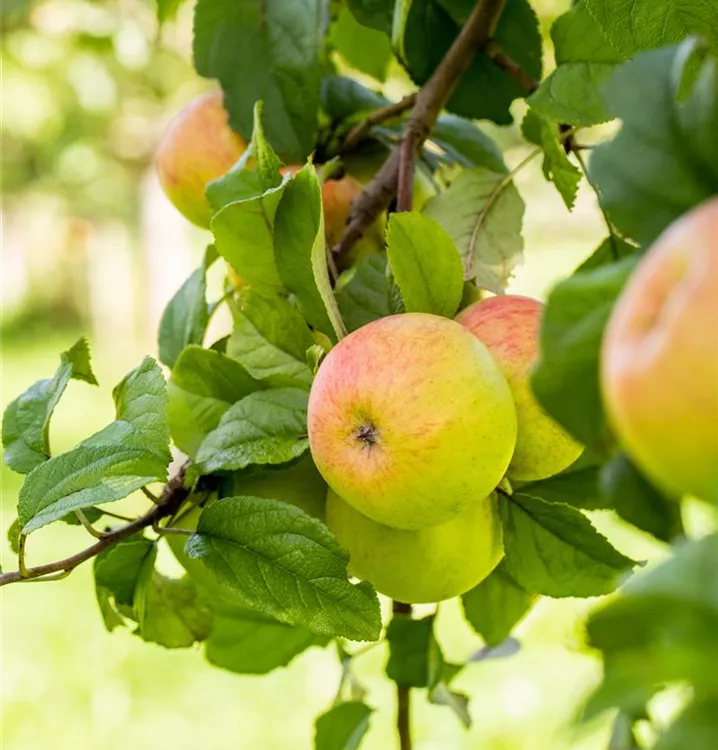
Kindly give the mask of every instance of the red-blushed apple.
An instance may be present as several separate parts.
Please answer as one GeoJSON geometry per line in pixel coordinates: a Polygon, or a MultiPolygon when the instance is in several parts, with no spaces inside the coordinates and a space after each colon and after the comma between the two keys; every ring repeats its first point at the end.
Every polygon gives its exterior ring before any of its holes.
{"type": "MultiPolygon", "coordinates": [[[[327,486],[309,456],[292,467],[285,469],[265,469],[248,476],[237,473],[228,479],[231,494],[276,499],[298,507],[310,515],[323,521],[325,517],[327,486]]],[[[241,597],[220,583],[200,560],[188,557],[184,549],[188,537],[178,535],[166,535],[166,539],[176,558],[196,583],[217,598],[242,603],[241,597]]],[[[176,527],[192,531],[196,529],[201,511],[201,507],[195,507],[172,524],[176,527]]]]}
{"type": "Polygon", "coordinates": [[[161,185],[173,205],[190,221],[204,228],[209,228],[212,212],[205,196],[206,185],[225,174],[236,162],[247,148],[247,142],[230,128],[221,92],[217,91],[199,96],[178,113],[166,129],[156,153],[155,164],[161,185]]]}
{"type": "Polygon", "coordinates": [[[503,555],[502,535],[495,494],[477,501],[445,523],[416,530],[403,530],[377,523],[359,512],[330,490],[327,499],[327,524],[350,555],[349,574],[372,583],[378,592],[404,603],[422,603],[437,602],[457,596],[474,587],[489,575],[503,555]]]}
{"type": "Polygon", "coordinates": [[[530,371],[538,356],[540,319],[543,306],[538,300],[515,295],[501,295],[476,301],[455,318],[470,331],[488,348],[504,374],[511,390],[516,408],[518,426],[516,446],[507,474],[510,480],[534,481],[554,475],[569,467],[580,455],[583,449],[566,431],[545,413],[534,396],[530,384],[530,371]]]}
{"type": "Polygon", "coordinates": [[[339,496],[374,521],[398,528],[417,529],[446,522],[489,495],[503,477],[512,455],[516,438],[516,413],[507,382],[486,348],[468,331],[452,320],[422,313],[389,316],[369,323],[338,343],[322,362],[309,395],[308,429],[311,452],[321,474],[339,496]]]}
{"type": "Polygon", "coordinates": [[[718,198],[713,198],[677,220],[656,241],[643,258],[619,298],[607,327],[602,345],[601,376],[604,399],[610,421],[627,453],[654,483],[671,494],[690,495],[718,504],[718,198]]]}

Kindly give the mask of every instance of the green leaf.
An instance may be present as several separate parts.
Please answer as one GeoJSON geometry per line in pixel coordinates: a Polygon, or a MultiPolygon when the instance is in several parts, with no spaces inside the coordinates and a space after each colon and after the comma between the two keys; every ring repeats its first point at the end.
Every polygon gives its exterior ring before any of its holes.
{"type": "MultiPolygon", "coordinates": [[[[475,5],[474,0],[396,0],[392,35],[395,51],[416,84],[422,85],[427,81],[449,48],[475,5]]],[[[489,119],[499,124],[509,124],[512,120],[509,108],[513,99],[526,96],[523,87],[482,53],[477,53],[459,82],[445,107],[451,112],[472,119],[489,119]]],[[[495,40],[507,54],[519,64],[529,76],[540,80],[542,70],[541,39],[536,15],[526,0],[508,0],[493,36],[495,40]]]]}
{"type": "Polygon", "coordinates": [[[137,614],[138,626],[137,634],[144,640],[169,648],[188,648],[198,641],[206,640],[212,628],[212,611],[207,598],[195,585],[191,578],[173,579],[160,574],[154,567],[154,560],[148,559],[143,566],[135,592],[134,607],[137,614]]]}
{"type": "Polygon", "coordinates": [[[377,109],[389,103],[388,99],[373,91],[351,78],[342,76],[327,76],[322,79],[321,92],[321,98],[322,108],[330,119],[339,121],[377,109]]]}
{"type": "Polygon", "coordinates": [[[351,701],[338,704],[320,716],[316,720],[315,750],[357,750],[361,743],[369,727],[370,716],[374,709],[359,701],[351,701]]]}
{"type": "Polygon", "coordinates": [[[430,139],[444,150],[449,157],[456,162],[467,168],[478,166],[483,166],[497,173],[505,172],[506,168],[501,150],[497,143],[487,135],[472,121],[453,115],[443,115],[438,120],[431,133],[430,139]]]}
{"type": "Polygon", "coordinates": [[[614,549],[581,512],[563,504],[547,502],[523,493],[517,493],[500,504],[507,568],[514,579],[527,591],[553,597],[586,597],[603,595],[614,591],[622,576],[636,563],[614,549]]]}
{"type": "Polygon", "coordinates": [[[168,397],[168,420],[170,432],[174,443],[191,458],[195,457],[200,444],[207,435],[217,427],[222,416],[230,406],[251,393],[265,387],[261,381],[253,379],[239,361],[212,350],[204,349],[198,346],[188,346],[181,353],[175,364],[167,387],[168,397]]]}
{"type": "Polygon", "coordinates": [[[424,213],[438,221],[453,239],[464,262],[466,280],[475,278],[478,286],[496,293],[503,292],[510,278],[513,270],[522,260],[523,240],[521,233],[524,210],[524,204],[510,177],[504,173],[497,173],[483,167],[477,167],[460,173],[447,190],[430,199],[424,209],[424,213]]]}
{"type": "Polygon", "coordinates": [[[387,297],[386,258],[385,253],[374,253],[360,259],[356,265],[341,275],[336,290],[336,297],[340,312],[349,331],[354,331],[372,321],[390,314],[387,297]]]}
{"type": "Polygon", "coordinates": [[[300,170],[285,190],[276,215],[275,226],[274,252],[280,276],[285,287],[295,295],[306,320],[314,327],[328,334],[341,338],[345,333],[328,278],[321,188],[314,166],[309,164],[300,170]]]}
{"type": "Polygon", "coordinates": [[[639,253],[637,247],[616,236],[610,236],[605,239],[591,255],[578,267],[577,271],[587,271],[602,266],[609,265],[615,262],[639,253]]]}
{"type": "Polygon", "coordinates": [[[118,609],[125,611],[133,605],[135,593],[143,566],[147,563],[153,566],[156,556],[156,544],[140,535],[135,535],[112,546],[100,553],[94,560],[93,569],[96,597],[106,626],[109,631],[125,623],[118,613],[118,609]]]}
{"type": "Polygon", "coordinates": [[[19,546],[20,528],[19,521],[16,517],[7,529],[7,538],[10,549],[15,555],[19,555],[19,546]]]}
{"type": "Polygon", "coordinates": [[[609,110],[622,119],[623,127],[613,140],[598,147],[592,154],[589,172],[601,192],[604,207],[614,224],[626,235],[646,247],[668,226],[686,211],[718,192],[718,142],[715,137],[718,127],[718,78],[715,58],[707,58],[688,95],[678,97],[687,62],[693,59],[694,43],[688,42],[683,45],[640,54],[618,70],[605,89],[609,110]]]}
{"type": "Polygon", "coordinates": [[[680,41],[692,35],[702,36],[714,50],[718,51],[718,7],[714,3],[691,0],[583,0],[587,9],[610,42],[627,57],[634,55],[638,51],[661,47],[680,41]]]}
{"type": "Polygon", "coordinates": [[[258,100],[254,106],[252,137],[251,142],[236,164],[224,175],[208,183],[206,190],[206,195],[214,213],[231,203],[258,198],[270,189],[279,187],[283,180],[280,170],[281,163],[265,136],[262,124],[263,102],[258,100]]]}
{"type": "Polygon", "coordinates": [[[316,633],[358,640],[377,640],[382,625],[376,593],[368,583],[350,584],[346,570],[348,557],[325,526],[302,511],[281,501],[251,497],[233,497],[216,502],[202,511],[196,532],[187,544],[185,550],[189,556],[202,560],[223,584],[238,591],[251,606],[286,623],[304,626],[316,633]]]}
{"type": "Polygon", "coordinates": [[[401,292],[407,312],[422,312],[451,317],[455,315],[463,294],[463,271],[461,259],[451,238],[439,223],[424,215],[413,212],[391,214],[387,230],[387,251],[392,272],[401,292]]]}
{"type": "Polygon", "coordinates": [[[677,548],[675,556],[647,573],[634,577],[608,605],[592,614],[587,627],[591,644],[604,652],[605,666],[604,681],[591,699],[586,713],[590,716],[611,706],[619,706],[629,711],[638,709],[664,682],[691,682],[696,694],[718,696],[718,676],[715,669],[718,652],[715,635],[718,624],[718,535],[713,534],[697,541],[685,542],[677,548]]]}
{"type": "Polygon", "coordinates": [[[390,267],[387,262],[386,270],[387,299],[389,310],[392,315],[405,313],[406,310],[402,296],[390,267]]]}
{"type": "Polygon", "coordinates": [[[156,0],[157,10],[157,18],[160,25],[161,25],[170,20],[174,20],[176,18],[177,12],[183,0],[156,0]]]}
{"type": "Polygon", "coordinates": [[[285,464],[303,455],[309,448],[306,424],[308,393],[301,389],[286,388],[254,392],[245,397],[228,409],[220,420],[219,425],[203,441],[198,450],[196,462],[203,472],[210,473],[222,470],[237,470],[252,465],[285,464]]]}
{"type": "Polygon", "coordinates": [[[601,489],[613,509],[627,521],[663,541],[669,542],[683,533],[679,498],[668,498],[650,483],[636,468],[624,454],[619,454],[603,467],[601,474],[601,489]]]}
{"type": "Polygon", "coordinates": [[[317,0],[267,0],[263,2],[236,2],[232,0],[198,0],[195,11],[193,51],[195,66],[200,75],[219,79],[224,90],[224,104],[230,114],[230,124],[248,140],[251,134],[254,103],[263,100],[266,108],[267,138],[282,159],[288,163],[303,162],[313,149],[317,123],[321,61],[322,4],[317,0]]]}
{"type": "Polygon", "coordinates": [[[332,24],[328,37],[328,41],[339,53],[349,66],[380,81],[385,81],[389,64],[392,58],[391,44],[386,34],[360,24],[349,10],[345,8],[340,13],[336,21],[332,24]]]}
{"type": "Polygon", "coordinates": [[[398,684],[410,687],[421,688],[429,686],[432,681],[435,685],[439,680],[430,680],[430,655],[433,650],[438,649],[433,630],[435,616],[431,615],[420,619],[398,616],[393,617],[386,631],[386,636],[389,646],[389,659],[386,666],[386,673],[389,678],[398,684]]]}
{"type": "Polygon", "coordinates": [[[464,694],[450,690],[444,682],[441,682],[430,690],[428,696],[430,703],[437,705],[441,705],[446,706],[452,710],[460,720],[466,729],[470,729],[472,722],[469,710],[469,698],[464,694]]]}
{"type": "Polygon", "coordinates": [[[354,16],[362,25],[389,33],[392,23],[394,0],[348,0],[348,6],[354,16]]]}
{"type": "Polygon", "coordinates": [[[571,9],[556,20],[551,29],[551,34],[555,50],[557,68],[542,82],[537,90],[529,99],[531,106],[542,116],[552,121],[583,127],[600,123],[610,119],[612,115],[606,110],[602,97],[602,87],[615,71],[616,67],[627,59],[627,55],[619,52],[605,36],[583,2],[577,2],[571,9]]]}
{"type": "Polygon", "coordinates": [[[185,346],[192,344],[201,344],[209,321],[209,314],[206,296],[206,272],[217,256],[213,246],[209,246],[202,267],[194,271],[172,298],[164,310],[159,329],[159,360],[172,369],[185,346]]]}
{"type": "Polygon", "coordinates": [[[635,266],[635,258],[628,258],[615,264],[577,272],[568,279],[558,284],[550,293],[542,318],[540,337],[540,356],[532,375],[532,388],[539,402],[548,413],[582,443],[599,451],[605,450],[609,432],[604,414],[599,384],[599,370],[600,348],[604,328],[611,314],[615,301],[635,266]]]}
{"type": "Polygon", "coordinates": [[[521,485],[518,491],[550,502],[561,503],[585,510],[605,509],[611,506],[611,501],[601,491],[599,485],[600,466],[595,464],[571,467],[564,472],[546,479],[521,485]]]}
{"type": "Polygon", "coordinates": [[[490,575],[482,582],[461,596],[465,616],[467,620],[489,647],[497,646],[505,641],[517,625],[529,611],[536,598],[521,587],[510,574],[506,562],[502,560],[490,575]]]}
{"type": "Polygon", "coordinates": [[[277,268],[274,256],[274,227],[275,215],[284,190],[289,181],[288,176],[280,186],[269,189],[259,196],[237,201],[230,203],[213,215],[211,226],[218,252],[247,284],[266,294],[272,294],[282,291],[282,283],[277,268]]]}
{"type": "Polygon", "coordinates": [[[69,451],[54,457],[37,466],[27,477],[19,493],[18,514],[23,533],[29,533],[60,518],[72,510],[118,500],[153,481],[166,481],[168,465],[170,461],[166,387],[160,368],[155,361],[148,357],[113,390],[117,416],[116,421],[69,451]]]}
{"type": "Polygon", "coordinates": [[[317,635],[305,628],[288,625],[255,611],[237,606],[228,607],[224,605],[215,610],[212,631],[205,643],[205,657],[211,664],[238,674],[266,674],[278,668],[286,666],[298,655],[312,646],[324,646],[329,641],[326,636],[317,635]]]}
{"type": "Polygon", "coordinates": [[[310,387],[313,377],[305,357],[307,349],[313,345],[314,341],[304,319],[289,302],[278,297],[268,298],[246,288],[242,293],[239,309],[233,308],[234,330],[227,344],[227,354],[240,362],[253,377],[273,387],[310,387]]]}
{"type": "Polygon", "coordinates": [[[712,700],[694,700],[688,706],[671,725],[661,735],[653,750],[710,750],[718,745],[718,700],[715,696],[712,700]]]}
{"type": "Polygon", "coordinates": [[[561,196],[567,208],[571,211],[575,202],[581,177],[581,172],[569,159],[560,139],[559,125],[546,121],[532,109],[528,110],[522,125],[522,131],[525,137],[530,141],[541,147],[544,153],[543,166],[543,173],[545,178],[553,183],[561,196]]]}
{"type": "Polygon", "coordinates": [[[3,460],[12,470],[23,474],[27,474],[50,457],[49,428],[52,415],[70,379],[80,380],[96,386],[97,381],[91,369],[89,347],[86,339],[81,338],[68,350],[60,355],[60,364],[53,378],[38,381],[7,406],[3,418],[2,428],[3,460]]]}

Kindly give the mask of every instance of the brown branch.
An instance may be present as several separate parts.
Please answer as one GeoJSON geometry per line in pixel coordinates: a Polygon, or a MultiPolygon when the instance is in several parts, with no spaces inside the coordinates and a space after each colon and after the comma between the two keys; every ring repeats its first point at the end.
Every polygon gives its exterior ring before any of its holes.
{"type": "Polygon", "coordinates": [[[53,580],[57,578],[52,574],[59,574],[64,577],[81,564],[91,559],[113,545],[175,513],[189,493],[184,487],[184,475],[187,467],[186,463],[166,484],[159,499],[159,504],[155,506],[144,515],[125,525],[107,533],[95,544],[65,559],[35,567],[27,568],[22,572],[16,571],[0,574],[0,587],[12,583],[42,578],[46,576],[54,576],[43,580],[53,580]]]}
{"type": "Polygon", "coordinates": [[[396,210],[399,212],[412,210],[413,202],[413,187],[414,169],[416,152],[411,140],[406,138],[399,145],[399,160],[397,190],[397,205],[396,210]]]}
{"type": "MultiPolygon", "coordinates": [[[[399,738],[400,750],[412,750],[411,719],[411,695],[409,686],[397,683],[396,694],[397,692],[397,731],[399,738]]],[[[396,601],[393,601],[393,616],[400,616],[411,617],[412,611],[411,605],[396,601]]]]}
{"type": "Polygon", "coordinates": [[[523,70],[520,65],[507,55],[503,51],[495,41],[489,42],[484,51],[487,56],[499,67],[515,80],[529,94],[534,92],[539,87],[539,82],[534,79],[523,70]]]}
{"type": "MultiPolygon", "coordinates": [[[[417,94],[415,104],[405,124],[402,137],[403,147],[417,151],[425,141],[463,73],[467,69],[476,53],[486,48],[490,41],[496,25],[504,8],[506,0],[479,0],[462,29],[428,81],[417,94]]],[[[376,217],[388,207],[397,190],[400,162],[400,149],[394,148],[379,171],[352,204],[349,221],[342,236],[333,249],[336,258],[344,255],[376,217]]]]}
{"type": "Polygon", "coordinates": [[[368,134],[372,127],[385,121],[396,117],[412,107],[416,99],[416,93],[412,93],[399,101],[391,103],[383,107],[379,108],[351,130],[347,136],[341,150],[343,154],[354,149],[363,138],[368,134]]]}

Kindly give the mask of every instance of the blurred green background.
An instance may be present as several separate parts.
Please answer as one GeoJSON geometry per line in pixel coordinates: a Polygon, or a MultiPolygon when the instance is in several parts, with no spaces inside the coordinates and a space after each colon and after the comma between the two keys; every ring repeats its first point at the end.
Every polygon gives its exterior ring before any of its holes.
{"type": "MultiPolygon", "coordinates": [[[[81,335],[89,336],[100,389],[72,381],[52,423],[52,450],[64,450],[113,419],[110,389],[147,352],[155,353],[154,336],[163,305],[199,261],[208,236],[190,226],[168,205],[150,168],[154,145],[171,115],[210,83],[197,78],[191,66],[191,3],[182,4],[175,19],[158,28],[154,0],[48,0],[36,3],[7,0],[2,4],[2,407],[35,380],[53,374],[59,353],[81,335]]],[[[1,596],[2,640],[0,744],[4,750],[124,749],[307,750],[312,746],[314,716],[329,707],[338,685],[339,669],[333,649],[313,649],[267,677],[240,677],[208,666],[199,648],[174,652],[141,642],[126,630],[105,632],[96,605],[88,564],[60,583],[3,587],[1,596]]],[[[514,657],[472,663],[454,684],[472,697],[473,728],[466,733],[449,710],[429,705],[421,694],[415,700],[416,750],[597,750],[608,746],[609,718],[579,729],[574,723],[583,699],[600,678],[600,663],[583,644],[582,623],[595,601],[544,600],[517,630],[523,649],[514,657]]],[[[511,290],[540,297],[593,250],[605,233],[594,197],[584,182],[574,213],[569,214],[552,187],[543,181],[538,160],[518,175],[517,184],[526,201],[526,261],[512,281],[511,290]]],[[[386,653],[381,645],[359,658],[356,671],[368,690],[366,701],[377,708],[363,747],[373,750],[395,747],[393,689],[382,673],[386,653]]],[[[482,644],[462,621],[456,603],[441,607],[439,631],[441,645],[451,661],[467,660],[482,644]]],[[[32,537],[28,553],[31,564],[61,557],[88,543],[81,528],[57,525],[32,537]]],[[[666,551],[608,514],[592,514],[596,523],[621,550],[639,559],[660,558],[666,551]]],[[[13,520],[20,477],[2,466],[2,538],[13,520]]],[[[527,154],[515,127],[491,130],[506,149],[508,163],[516,164],[527,154]]],[[[534,1],[545,31],[568,0],[534,1]]],[[[398,73],[384,87],[394,97],[406,84],[398,73]]],[[[1,555],[5,570],[17,565],[5,543],[1,555]]],[[[129,510],[145,505],[140,495],[122,503],[129,510]]]]}

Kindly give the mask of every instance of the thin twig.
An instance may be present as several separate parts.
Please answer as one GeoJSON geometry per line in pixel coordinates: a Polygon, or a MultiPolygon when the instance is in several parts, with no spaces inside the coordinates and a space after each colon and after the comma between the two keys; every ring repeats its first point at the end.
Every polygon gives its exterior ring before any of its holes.
{"type": "Polygon", "coordinates": [[[158,502],[158,497],[153,493],[145,487],[142,487],[141,490],[143,494],[155,504],[159,503],[158,502]]]}
{"type": "Polygon", "coordinates": [[[191,536],[195,533],[193,531],[176,527],[168,526],[160,526],[156,521],[152,526],[153,531],[160,535],[172,535],[191,536]]]}
{"type": "MultiPolygon", "coordinates": [[[[396,693],[397,695],[397,731],[399,738],[400,750],[412,750],[411,719],[411,695],[409,686],[397,683],[396,693]]],[[[392,608],[394,617],[398,616],[411,617],[412,611],[411,605],[396,601],[393,601],[392,608]]]]}
{"type": "MultiPolygon", "coordinates": [[[[418,150],[426,139],[462,75],[470,64],[475,54],[486,47],[490,40],[507,0],[479,0],[460,32],[430,78],[417,94],[414,106],[405,124],[402,135],[403,147],[418,150]]],[[[363,231],[390,203],[397,191],[400,162],[400,149],[394,148],[379,171],[352,204],[349,220],[342,236],[333,249],[335,258],[341,258],[362,235],[363,231]]]]}
{"type": "Polygon", "coordinates": [[[105,537],[105,533],[99,531],[94,528],[85,514],[81,509],[76,509],[75,514],[80,523],[94,538],[101,539],[105,537]]]}
{"type": "Polygon", "coordinates": [[[612,255],[614,261],[619,260],[619,254],[616,239],[616,232],[605,208],[601,194],[596,185],[592,180],[589,174],[588,167],[582,153],[574,149],[574,153],[581,167],[587,182],[594,192],[596,196],[598,205],[609,233],[609,239],[611,247],[612,255]]]}
{"type": "Polygon", "coordinates": [[[486,47],[484,52],[497,66],[503,70],[517,82],[529,94],[534,92],[539,87],[539,82],[534,79],[524,71],[520,65],[507,55],[495,41],[491,41],[486,47]]]}
{"type": "Polygon", "coordinates": [[[342,153],[346,153],[354,149],[364,137],[368,134],[372,127],[376,125],[398,116],[413,106],[416,99],[416,92],[406,96],[398,102],[393,102],[376,110],[360,123],[353,128],[347,136],[341,149],[342,153]]]}
{"type": "MultiPolygon", "coordinates": [[[[12,583],[42,578],[53,581],[56,577],[44,578],[59,573],[63,578],[81,564],[91,559],[106,549],[166,517],[176,512],[189,493],[183,486],[186,463],[167,483],[159,499],[161,504],[155,506],[142,516],[125,525],[105,534],[99,541],[87,548],[62,560],[26,569],[22,556],[20,556],[19,570],[0,574],[0,587],[12,583]]],[[[21,552],[24,551],[25,535],[20,535],[21,552]]]]}

